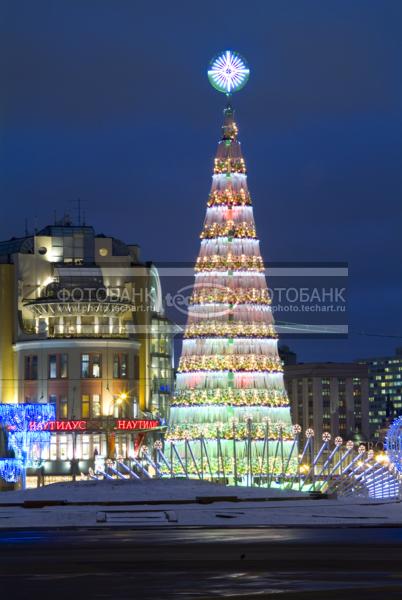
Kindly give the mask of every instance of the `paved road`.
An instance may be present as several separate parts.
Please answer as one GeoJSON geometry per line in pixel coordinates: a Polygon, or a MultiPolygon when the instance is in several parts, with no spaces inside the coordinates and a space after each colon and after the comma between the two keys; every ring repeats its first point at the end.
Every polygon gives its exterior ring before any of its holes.
{"type": "Polygon", "coordinates": [[[182,600],[223,598],[250,599],[268,598],[330,600],[402,598],[402,529],[397,528],[339,529],[198,529],[81,531],[24,531],[0,533],[0,588],[3,598],[44,598],[79,600],[83,598],[182,600]]]}

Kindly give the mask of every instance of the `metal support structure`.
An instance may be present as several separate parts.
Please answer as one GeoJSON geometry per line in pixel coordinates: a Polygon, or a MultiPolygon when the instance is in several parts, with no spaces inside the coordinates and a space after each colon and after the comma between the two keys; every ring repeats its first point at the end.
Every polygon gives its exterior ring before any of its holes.
{"type": "Polygon", "coordinates": [[[305,433],[305,442],[299,455],[301,428],[295,424],[293,440],[284,439],[282,427],[278,428],[277,437],[270,435],[269,419],[265,423],[264,438],[253,439],[251,418],[247,416],[247,429],[245,437],[238,434],[236,420],[232,422],[232,444],[222,437],[218,427],[216,440],[206,439],[202,434],[196,439],[187,438],[178,442],[157,440],[154,445],[155,457],[143,450],[141,460],[130,457],[131,467],[122,461],[108,461],[106,470],[89,471],[89,479],[142,479],[183,477],[211,481],[222,481],[231,485],[245,485],[271,487],[308,492],[312,491],[332,493],[345,496],[358,495],[374,498],[392,498],[399,497],[402,485],[402,477],[384,453],[375,454],[363,445],[357,447],[350,440],[344,444],[342,438],[336,437],[331,449],[331,435],[324,432],[319,450],[314,453],[314,432],[309,428],[305,433]]]}

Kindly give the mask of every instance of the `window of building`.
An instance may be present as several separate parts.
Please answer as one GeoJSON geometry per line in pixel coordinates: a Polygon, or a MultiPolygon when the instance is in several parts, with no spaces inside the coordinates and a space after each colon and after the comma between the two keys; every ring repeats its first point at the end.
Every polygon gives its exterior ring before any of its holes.
{"type": "Polygon", "coordinates": [[[81,378],[101,378],[101,354],[97,353],[92,353],[90,354],[81,354],[81,378]]]}
{"type": "Polygon", "coordinates": [[[95,459],[95,457],[102,454],[101,441],[101,436],[96,434],[95,434],[91,436],[93,437],[92,438],[93,458],[95,459]]]}
{"type": "Polygon", "coordinates": [[[57,458],[57,436],[56,434],[52,434],[51,436],[50,447],[50,460],[56,460],[57,458]]]}
{"type": "Polygon", "coordinates": [[[134,357],[134,371],[133,376],[134,374],[134,379],[137,380],[139,379],[139,356],[137,355],[135,356],[134,357]]]}
{"type": "Polygon", "coordinates": [[[65,419],[69,418],[68,417],[68,400],[66,396],[61,396],[60,399],[59,410],[60,418],[65,419]]]}
{"type": "Polygon", "coordinates": [[[53,354],[55,355],[49,355],[49,379],[56,379],[57,377],[57,355],[53,354]]]}
{"type": "Polygon", "coordinates": [[[82,459],[89,459],[90,457],[90,437],[88,434],[84,434],[81,436],[82,444],[82,459]]]}
{"type": "Polygon", "coordinates": [[[90,358],[89,354],[82,354],[81,357],[81,377],[84,378],[89,378],[90,366],[90,358]]]}
{"type": "Polygon", "coordinates": [[[100,416],[101,412],[101,406],[100,395],[98,394],[93,394],[92,397],[92,417],[96,417],[100,416]]]}
{"type": "Polygon", "coordinates": [[[40,455],[41,459],[44,460],[50,460],[50,444],[46,444],[41,448],[40,455]]]}
{"type": "Polygon", "coordinates": [[[101,355],[99,354],[92,354],[92,359],[90,372],[92,377],[97,378],[101,377],[101,355]]]}
{"type": "Polygon", "coordinates": [[[68,356],[64,352],[59,354],[53,354],[49,355],[48,360],[48,375],[49,379],[67,378],[67,374],[68,356]]]}
{"type": "Polygon", "coordinates": [[[57,395],[53,394],[50,394],[49,397],[49,403],[57,405],[57,395]]]}
{"type": "Polygon", "coordinates": [[[38,359],[37,355],[27,355],[29,356],[25,356],[25,366],[24,370],[25,376],[25,380],[37,380],[38,378],[38,359]]]}
{"type": "Polygon", "coordinates": [[[82,418],[89,418],[90,414],[90,396],[86,394],[83,394],[81,400],[81,414],[82,418]]]}
{"type": "Polygon", "coordinates": [[[66,435],[64,434],[60,434],[59,437],[59,456],[61,460],[66,460],[68,457],[68,440],[66,435]]]}
{"type": "Polygon", "coordinates": [[[64,379],[68,377],[68,356],[66,353],[62,353],[58,356],[60,357],[60,378],[64,379]]]}
{"type": "Polygon", "coordinates": [[[81,398],[81,414],[82,418],[86,418],[99,417],[101,414],[101,396],[98,394],[83,394],[81,398]]]}
{"type": "Polygon", "coordinates": [[[113,372],[113,378],[123,379],[128,377],[128,355],[123,353],[114,353],[113,372]]]}

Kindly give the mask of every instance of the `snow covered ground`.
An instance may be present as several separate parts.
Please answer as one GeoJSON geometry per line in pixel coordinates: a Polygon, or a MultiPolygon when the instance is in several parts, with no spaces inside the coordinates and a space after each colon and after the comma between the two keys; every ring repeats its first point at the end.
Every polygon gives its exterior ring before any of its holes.
{"type": "Polygon", "coordinates": [[[147,481],[93,481],[56,484],[33,490],[0,493],[0,528],[99,527],[172,527],[181,526],[232,527],[263,526],[274,527],[299,526],[402,526],[402,503],[398,501],[377,501],[359,498],[327,499],[314,500],[296,492],[227,486],[198,481],[174,480],[151,480],[147,481]]]}
{"type": "Polygon", "coordinates": [[[198,496],[236,496],[240,498],[306,497],[305,493],[253,487],[228,486],[197,480],[175,479],[150,479],[148,480],[110,480],[66,482],[53,484],[39,488],[0,493],[0,503],[19,502],[26,500],[56,500],[72,502],[127,501],[194,500],[198,496]]]}

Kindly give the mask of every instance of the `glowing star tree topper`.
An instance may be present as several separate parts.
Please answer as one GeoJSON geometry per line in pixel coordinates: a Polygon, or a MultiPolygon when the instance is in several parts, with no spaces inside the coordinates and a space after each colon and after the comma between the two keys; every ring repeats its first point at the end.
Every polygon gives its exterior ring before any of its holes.
{"type": "Polygon", "coordinates": [[[214,88],[220,92],[224,93],[228,96],[244,87],[248,80],[250,72],[248,65],[244,58],[235,51],[227,50],[212,59],[208,71],[208,77],[209,81],[214,88]]]}

